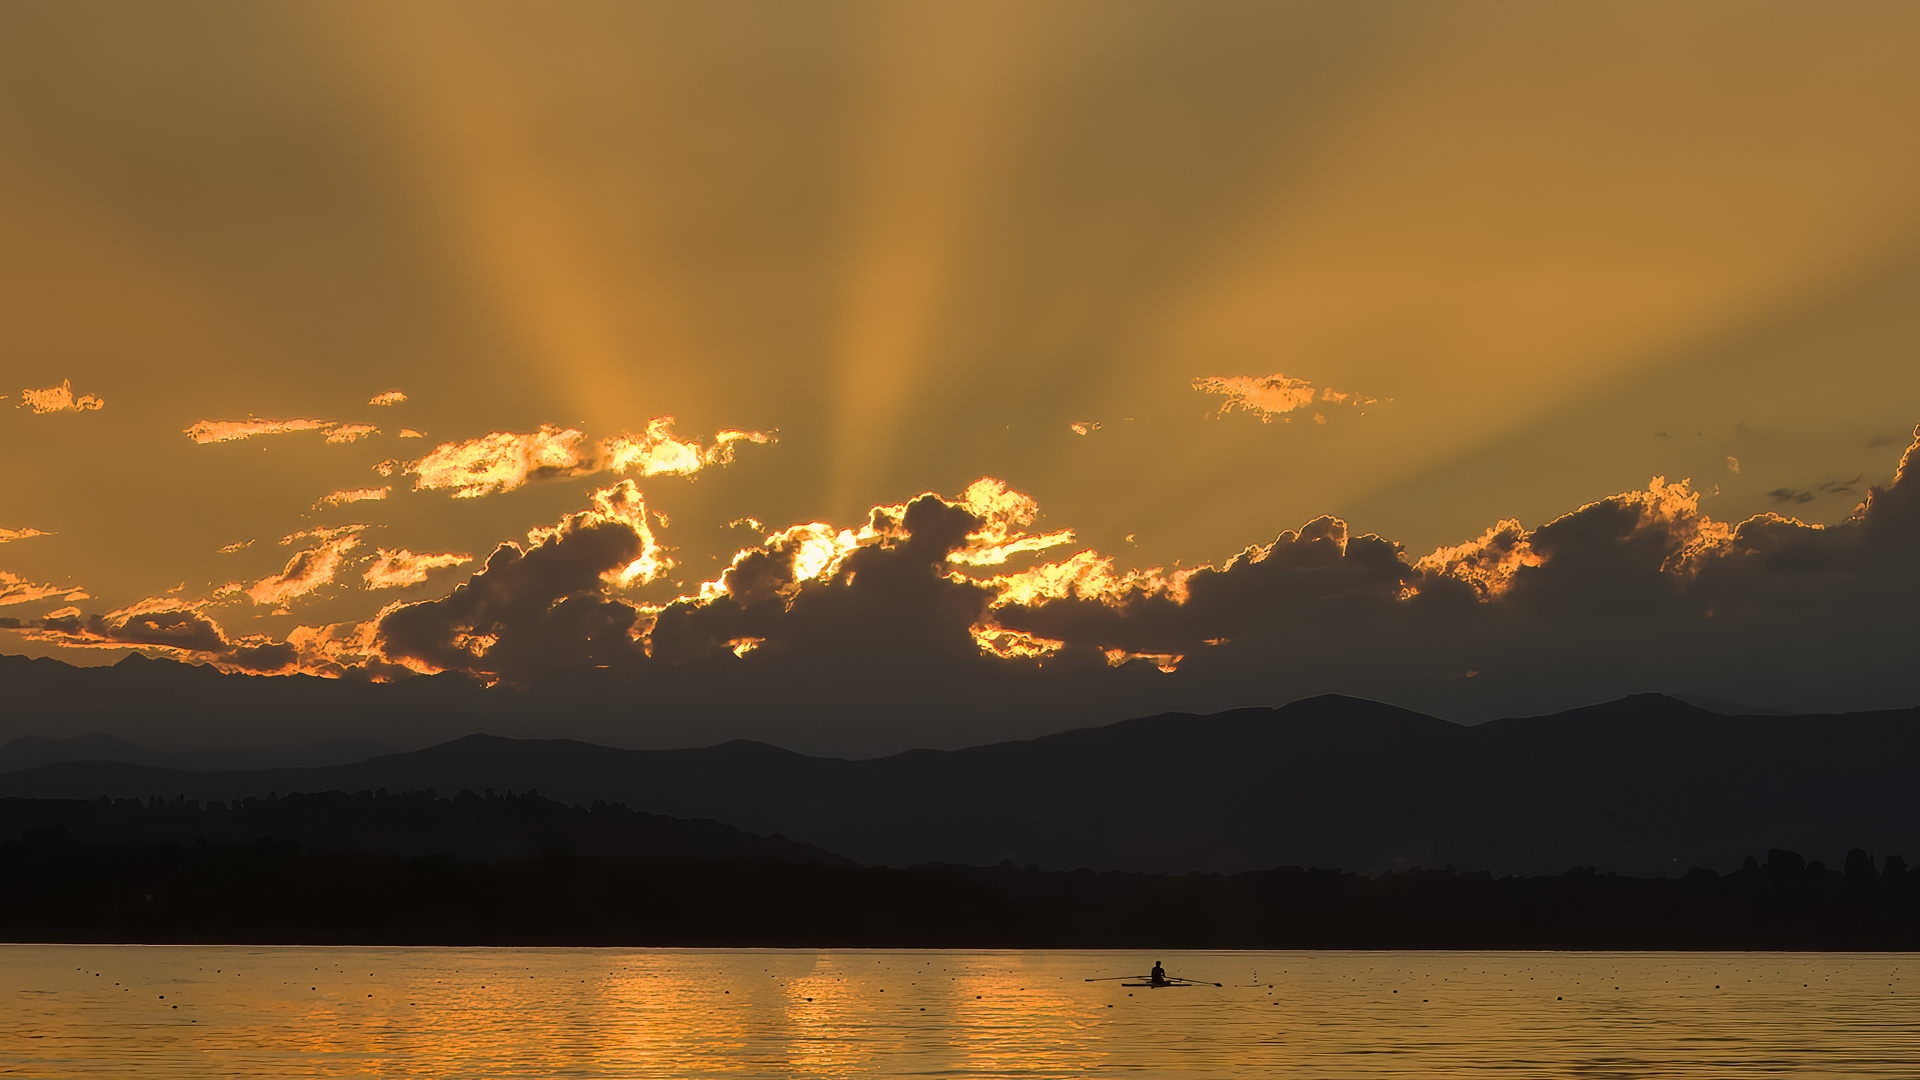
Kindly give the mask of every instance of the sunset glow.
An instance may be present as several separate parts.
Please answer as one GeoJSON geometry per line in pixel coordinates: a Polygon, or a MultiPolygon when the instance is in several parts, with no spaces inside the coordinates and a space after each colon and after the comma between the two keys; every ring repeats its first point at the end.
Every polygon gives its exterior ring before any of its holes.
{"type": "Polygon", "coordinates": [[[1440,8],[1383,20],[1350,8],[936,4],[868,12],[517,8],[308,8],[208,15],[177,52],[153,15],[104,20],[56,7],[0,19],[10,149],[0,270],[8,285],[0,506],[0,649],[96,667],[137,652],[242,672],[396,683],[438,672],[507,694],[571,686],[600,704],[551,711],[551,724],[629,724],[626,746],[812,726],[854,749],[937,739],[1058,728],[1154,709],[1221,709],[1339,691],[1471,719],[1655,689],[1782,707],[1896,707],[1920,690],[1894,656],[1919,521],[1911,456],[1920,409],[1920,288],[1907,247],[1920,226],[1919,15],[1889,9],[1855,19],[1781,7],[1730,32],[1723,12],[1674,10],[1652,35],[1643,16],[1607,6],[1440,8]]]}

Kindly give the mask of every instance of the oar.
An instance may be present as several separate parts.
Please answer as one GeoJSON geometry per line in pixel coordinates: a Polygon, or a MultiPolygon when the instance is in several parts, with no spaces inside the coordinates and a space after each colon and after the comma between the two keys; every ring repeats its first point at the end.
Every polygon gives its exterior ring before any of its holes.
{"type": "Polygon", "coordinates": [[[1202,980],[1194,980],[1168,976],[1165,980],[1171,982],[1187,983],[1199,985],[1210,985],[1222,988],[1223,984],[1216,982],[1209,982],[1202,980]]]}
{"type": "Polygon", "coordinates": [[[1084,980],[1089,982],[1096,981],[1119,981],[1129,979],[1150,979],[1149,975],[1137,975],[1135,976],[1125,976],[1094,978],[1088,978],[1084,980]]]}

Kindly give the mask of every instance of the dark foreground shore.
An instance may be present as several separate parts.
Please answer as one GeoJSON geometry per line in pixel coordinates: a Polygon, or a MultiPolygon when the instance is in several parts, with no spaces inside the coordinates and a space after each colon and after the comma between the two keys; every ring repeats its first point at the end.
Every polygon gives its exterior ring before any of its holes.
{"type": "Polygon", "coordinates": [[[1286,868],[1235,875],[1152,875],[930,865],[895,869],[800,861],[582,855],[563,849],[499,860],[322,850],[272,838],[238,843],[79,840],[55,826],[0,844],[0,940],[73,942],[866,947],[1053,947],[1478,949],[1906,950],[1920,948],[1920,874],[1879,866],[1859,852],[1846,872],[1807,865],[1787,851],[1729,875],[1699,869],[1678,878],[1632,878],[1577,869],[1557,876],[1500,878],[1445,870],[1410,870],[1369,878],[1333,870],[1286,868]]]}

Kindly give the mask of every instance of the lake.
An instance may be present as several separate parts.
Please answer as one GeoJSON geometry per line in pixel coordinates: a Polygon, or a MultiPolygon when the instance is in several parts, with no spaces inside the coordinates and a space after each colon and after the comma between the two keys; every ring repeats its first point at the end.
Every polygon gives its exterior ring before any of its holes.
{"type": "Polygon", "coordinates": [[[1099,1071],[1135,1077],[1911,1077],[1920,1073],[1920,1007],[1912,954],[1448,953],[517,949],[0,945],[0,1075],[30,1077],[1081,1077],[1099,1071]],[[1173,974],[1228,985],[1154,990],[1086,980],[1143,972],[1157,959],[1173,974]]]}

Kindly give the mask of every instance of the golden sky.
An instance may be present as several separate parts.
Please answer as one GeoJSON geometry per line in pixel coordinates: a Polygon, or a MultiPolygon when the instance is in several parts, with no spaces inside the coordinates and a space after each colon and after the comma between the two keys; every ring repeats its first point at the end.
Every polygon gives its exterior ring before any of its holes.
{"type": "MultiPolygon", "coordinates": [[[[1769,510],[1832,525],[1892,476],[1920,413],[1920,13],[1914,4],[774,3],[72,3],[8,4],[0,31],[0,539],[0,613],[22,620],[192,607],[236,641],[370,619],[388,602],[444,596],[497,546],[584,510],[639,523],[654,561],[618,586],[642,607],[690,595],[768,533],[812,522],[858,531],[870,509],[995,478],[1038,506],[1014,531],[1074,536],[1005,565],[1023,567],[1093,550],[1123,571],[1212,565],[1325,514],[1403,544],[1409,562],[1513,518],[1529,530],[1595,500],[1689,477],[1703,514],[1732,523],[1769,510]],[[646,509],[589,509],[620,480],[646,509]]],[[[0,631],[0,649],[99,664],[126,654],[0,631]]]]}

